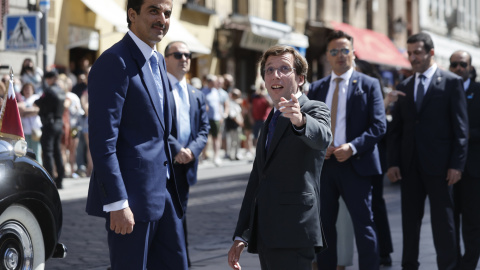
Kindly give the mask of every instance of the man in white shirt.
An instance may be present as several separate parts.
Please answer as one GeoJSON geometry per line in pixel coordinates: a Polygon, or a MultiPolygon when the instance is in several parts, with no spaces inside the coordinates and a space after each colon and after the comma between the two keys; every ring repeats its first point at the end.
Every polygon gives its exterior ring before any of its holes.
{"type": "MultiPolygon", "coordinates": [[[[209,124],[206,108],[205,97],[202,92],[191,85],[187,83],[185,76],[190,69],[192,55],[186,44],[180,41],[175,41],[168,44],[165,49],[165,57],[169,80],[172,87],[171,95],[169,99],[169,107],[173,109],[174,117],[174,125],[168,140],[174,161],[174,171],[177,184],[177,188],[184,212],[186,212],[189,194],[189,187],[197,183],[197,173],[199,157],[206,144],[208,138],[209,124]]],[[[185,214],[182,220],[185,237],[185,242],[187,250],[187,258],[189,266],[191,265],[188,254],[187,227],[186,216],[185,214]]]]}
{"type": "Polygon", "coordinates": [[[374,175],[382,174],[377,144],[386,131],[386,125],[382,93],[378,80],[358,72],[353,69],[354,59],[353,38],[342,31],[334,31],[327,38],[327,59],[332,67],[332,75],[311,84],[308,98],[325,102],[331,111],[332,123],[333,142],[327,150],[326,158],[321,176],[321,217],[328,246],[327,250],[317,255],[317,261],[318,269],[336,269],[337,264],[336,231],[336,223],[339,204],[338,200],[340,196],[343,198],[352,218],[359,257],[359,269],[371,270],[379,268],[379,259],[375,228],[372,217],[371,204],[371,182],[374,175]]]}

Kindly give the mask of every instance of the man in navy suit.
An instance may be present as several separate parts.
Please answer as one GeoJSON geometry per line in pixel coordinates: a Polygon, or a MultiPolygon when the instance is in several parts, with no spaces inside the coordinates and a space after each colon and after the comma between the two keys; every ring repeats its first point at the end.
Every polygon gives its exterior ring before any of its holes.
{"type": "Polygon", "coordinates": [[[461,78],[450,72],[441,70],[436,64],[434,58],[434,47],[431,37],[425,33],[419,33],[407,38],[407,50],[414,74],[400,83],[396,89],[406,94],[399,97],[393,108],[391,127],[387,140],[387,155],[389,167],[387,175],[392,182],[401,180],[401,194],[403,241],[402,267],[407,270],[420,268],[418,263],[420,232],[424,211],[425,198],[429,196],[432,229],[437,258],[438,269],[455,269],[457,262],[457,240],[455,235],[453,186],[461,177],[467,154],[468,122],[465,95],[461,78]]]}
{"type": "Polygon", "coordinates": [[[172,112],[169,106],[169,94],[171,86],[168,81],[164,59],[155,49],[155,44],[162,40],[168,30],[172,11],[172,0],[129,0],[127,4],[127,18],[129,30],[123,39],[102,54],[92,67],[89,78],[89,140],[94,169],[91,177],[86,209],[89,215],[105,217],[112,269],[187,269],[184,235],[181,222],[183,212],[177,191],[173,167],[173,161],[168,141],[172,123],[172,112]]]}
{"type": "MultiPolygon", "coordinates": [[[[206,109],[205,97],[202,92],[186,82],[185,74],[190,70],[191,59],[192,55],[185,43],[180,41],[175,41],[168,44],[165,49],[165,58],[168,75],[169,80],[172,86],[172,91],[170,91],[169,104],[173,111],[175,122],[173,126],[172,132],[169,137],[169,143],[174,159],[174,169],[178,191],[184,212],[186,211],[189,194],[189,187],[197,183],[197,178],[198,158],[205,146],[208,138],[209,124],[206,109]]],[[[186,215],[182,220],[184,230],[188,264],[190,265],[190,260],[188,254],[188,249],[186,215]]]]}
{"type": "Polygon", "coordinates": [[[465,270],[476,269],[480,255],[480,184],[480,88],[480,84],[470,77],[472,69],[471,60],[471,55],[465,51],[455,51],[450,58],[450,65],[449,70],[462,77],[465,92],[467,100],[467,110],[469,122],[469,129],[467,159],[464,172],[460,181],[454,185],[455,215],[455,219],[457,242],[457,247],[459,259],[459,270],[465,270]],[[460,218],[464,247],[464,252],[463,256],[461,255],[460,240],[460,218]]]}
{"type": "Polygon", "coordinates": [[[333,31],[327,38],[327,59],[332,67],[332,74],[318,81],[311,84],[308,98],[323,101],[329,106],[332,114],[332,124],[333,142],[328,148],[321,178],[321,217],[328,246],[327,250],[317,255],[317,261],[318,269],[336,269],[337,263],[337,234],[335,225],[337,219],[340,195],[344,199],[353,222],[359,258],[359,269],[372,270],[379,268],[379,259],[375,228],[372,217],[371,202],[372,177],[381,173],[381,168],[377,144],[386,132],[386,126],[383,100],[379,80],[353,70],[354,61],[353,38],[342,31],[333,31]]]}

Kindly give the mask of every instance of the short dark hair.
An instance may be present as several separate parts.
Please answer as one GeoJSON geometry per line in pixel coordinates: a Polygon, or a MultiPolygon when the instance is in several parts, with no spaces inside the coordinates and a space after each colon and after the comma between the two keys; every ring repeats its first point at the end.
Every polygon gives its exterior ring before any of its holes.
{"type": "Polygon", "coordinates": [[[308,70],[308,64],[304,57],[295,49],[293,47],[285,45],[274,45],[267,50],[263,55],[259,62],[261,71],[262,78],[266,77],[265,76],[265,64],[269,56],[277,56],[282,55],[286,53],[291,53],[294,57],[294,67],[297,75],[302,75],[306,78],[308,70]]]}
{"type": "Polygon", "coordinates": [[[164,56],[166,57],[169,53],[170,49],[172,45],[177,43],[181,43],[188,47],[188,46],[185,42],[181,41],[173,41],[169,43],[168,43],[166,47],[165,46],[164,56]]]}
{"type": "Polygon", "coordinates": [[[137,14],[140,14],[141,8],[144,2],[144,0],[128,0],[127,3],[127,18],[128,28],[130,28],[131,24],[131,22],[128,15],[128,11],[131,7],[137,14]]]}
{"type": "Polygon", "coordinates": [[[327,37],[327,46],[331,41],[336,40],[341,38],[345,38],[350,41],[353,50],[353,37],[344,32],[340,30],[333,30],[327,37]]]}
{"type": "Polygon", "coordinates": [[[407,44],[410,44],[418,42],[423,42],[425,51],[428,52],[435,47],[434,46],[434,45],[430,35],[426,33],[422,32],[410,36],[407,40],[407,44]]]}

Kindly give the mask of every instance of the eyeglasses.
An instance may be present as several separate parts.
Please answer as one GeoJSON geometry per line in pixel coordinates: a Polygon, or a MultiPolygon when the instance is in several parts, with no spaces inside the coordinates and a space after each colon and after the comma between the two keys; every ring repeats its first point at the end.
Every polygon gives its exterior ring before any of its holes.
{"type": "Polygon", "coordinates": [[[192,55],[192,53],[188,53],[172,52],[174,53],[167,54],[166,57],[168,57],[172,55],[173,55],[175,59],[179,60],[182,59],[182,55],[183,56],[187,59],[191,59],[192,55]]]}
{"type": "Polygon", "coordinates": [[[450,65],[451,68],[456,68],[459,64],[462,68],[466,68],[468,65],[468,63],[464,62],[451,62],[450,65]]]}
{"type": "Polygon", "coordinates": [[[350,53],[350,49],[344,48],[340,49],[341,50],[337,49],[333,49],[329,51],[330,55],[334,57],[340,52],[344,55],[348,55],[350,53]]]}
{"type": "Polygon", "coordinates": [[[296,69],[288,66],[281,66],[280,68],[276,68],[270,67],[266,68],[264,71],[266,75],[273,75],[278,69],[279,74],[287,75],[291,74],[292,71],[296,69]]]}

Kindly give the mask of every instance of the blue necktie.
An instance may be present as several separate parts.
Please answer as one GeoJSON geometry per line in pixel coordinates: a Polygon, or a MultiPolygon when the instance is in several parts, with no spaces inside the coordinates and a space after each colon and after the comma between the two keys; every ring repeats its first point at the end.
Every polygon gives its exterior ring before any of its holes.
{"type": "MultiPolygon", "coordinates": [[[[163,118],[165,114],[164,113],[164,106],[163,101],[164,103],[163,94],[163,89],[158,62],[158,61],[155,54],[153,54],[149,59],[152,70],[152,74],[154,79],[156,88],[160,98],[160,106],[161,117],[163,118]]],[[[167,181],[170,177],[169,172],[169,166],[166,166],[167,170],[166,175],[167,181]]],[[[165,151],[163,153],[165,156],[164,160],[168,161],[165,151]]]]}
{"type": "Polygon", "coordinates": [[[417,112],[419,112],[420,111],[424,96],[425,92],[424,83],[424,79],[426,78],[423,74],[419,76],[420,81],[417,87],[416,100],[416,104],[417,112]]]}
{"type": "Polygon", "coordinates": [[[268,151],[269,146],[273,138],[274,133],[276,125],[278,118],[281,113],[279,110],[276,110],[270,121],[268,128],[267,140],[266,145],[266,150],[268,151]]]}
{"type": "Polygon", "coordinates": [[[158,62],[158,61],[155,54],[150,57],[150,63],[152,70],[152,72],[155,83],[155,84],[160,98],[161,112],[163,116],[163,101],[164,103],[163,96],[163,89],[158,62]]]}
{"type": "Polygon", "coordinates": [[[178,132],[178,140],[182,146],[186,146],[189,140],[191,132],[190,121],[190,109],[187,100],[188,98],[180,82],[177,83],[177,88],[180,99],[180,101],[178,105],[179,109],[178,124],[179,125],[178,132]]]}

